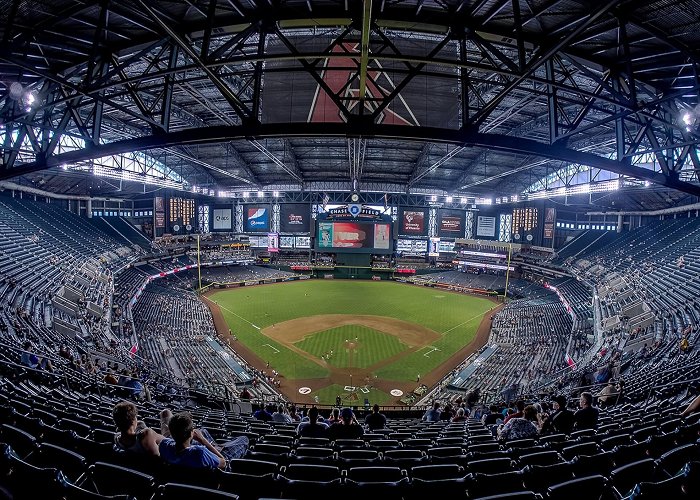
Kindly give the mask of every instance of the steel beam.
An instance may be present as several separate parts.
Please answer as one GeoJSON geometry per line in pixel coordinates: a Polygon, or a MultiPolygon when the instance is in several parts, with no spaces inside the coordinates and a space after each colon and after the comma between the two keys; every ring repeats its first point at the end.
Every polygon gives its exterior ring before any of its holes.
{"type": "Polygon", "coordinates": [[[366,92],[367,75],[369,55],[369,45],[371,32],[372,16],[372,0],[363,0],[363,12],[361,28],[360,57],[360,77],[359,84],[360,114],[364,113],[366,92]]]}
{"type": "MultiPolygon", "coordinates": [[[[481,147],[499,151],[521,154],[585,165],[652,182],[700,197],[700,186],[680,181],[672,176],[602,157],[591,153],[574,150],[560,145],[548,145],[533,140],[499,134],[481,133],[473,129],[461,130],[450,130],[428,127],[407,127],[398,125],[330,123],[302,123],[291,124],[258,124],[246,126],[217,126],[183,130],[164,134],[141,137],[99,145],[92,148],[69,152],[21,165],[0,174],[0,180],[69,163],[73,163],[115,154],[181,145],[206,144],[237,139],[248,139],[304,137],[359,137],[410,140],[421,142],[429,141],[454,145],[460,147],[481,147]]],[[[290,171],[290,176],[297,177],[290,171]]]]}

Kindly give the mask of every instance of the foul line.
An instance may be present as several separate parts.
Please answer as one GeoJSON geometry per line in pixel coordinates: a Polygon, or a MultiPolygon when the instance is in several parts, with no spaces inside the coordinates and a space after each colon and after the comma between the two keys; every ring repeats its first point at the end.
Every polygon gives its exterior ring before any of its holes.
{"type": "Polygon", "coordinates": [[[245,322],[249,324],[253,327],[258,330],[262,329],[248,320],[239,315],[227,308],[219,304],[205,296],[201,297],[211,302],[220,308],[235,316],[245,322]]]}
{"type": "Polygon", "coordinates": [[[461,323],[441,333],[444,335],[476,319],[484,316],[489,313],[493,310],[499,306],[494,306],[494,307],[490,309],[484,313],[477,315],[472,318],[461,323]]]}
{"type": "Polygon", "coordinates": [[[270,344],[266,343],[267,344],[262,344],[263,346],[267,346],[271,348],[271,349],[275,351],[275,353],[279,353],[280,351],[276,348],[270,344]]]}

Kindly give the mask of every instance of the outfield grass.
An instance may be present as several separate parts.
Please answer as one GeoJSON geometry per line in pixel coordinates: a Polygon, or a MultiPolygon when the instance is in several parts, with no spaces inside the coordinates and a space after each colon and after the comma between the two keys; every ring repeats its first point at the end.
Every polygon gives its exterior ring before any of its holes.
{"type": "Polygon", "coordinates": [[[272,366],[289,379],[326,378],[329,374],[328,370],[263,335],[259,329],[291,319],[324,314],[373,315],[395,318],[427,327],[443,335],[433,346],[438,349],[425,356],[429,349],[420,351],[382,369],[377,375],[392,380],[415,380],[417,374],[427,374],[473,339],[483,315],[496,304],[484,298],[447,292],[436,289],[389,282],[338,280],[306,280],[287,283],[230,289],[216,292],[209,297],[219,304],[226,321],[239,340],[265,360],[269,360],[272,366]]]}
{"type": "Polygon", "coordinates": [[[332,353],[327,359],[327,363],[340,368],[348,367],[361,368],[367,368],[404,350],[408,347],[396,337],[361,325],[347,325],[311,334],[294,345],[318,358],[332,353]],[[346,340],[355,343],[355,348],[351,350],[347,348],[346,340]]]}

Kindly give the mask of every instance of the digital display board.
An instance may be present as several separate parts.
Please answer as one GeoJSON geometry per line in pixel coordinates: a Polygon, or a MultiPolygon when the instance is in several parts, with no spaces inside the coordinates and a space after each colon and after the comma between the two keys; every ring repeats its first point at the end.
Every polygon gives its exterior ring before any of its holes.
{"type": "Polygon", "coordinates": [[[438,233],[440,237],[446,237],[457,238],[464,237],[465,231],[465,211],[457,210],[441,209],[438,213],[438,233]]]}
{"type": "Polygon", "coordinates": [[[280,204],[280,231],[284,233],[305,233],[309,232],[310,224],[310,205],[306,204],[280,204]]]}
{"type": "Polygon", "coordinates": [[[398,239],[397,242],[396,251],[400,253],[418,255],[424,255],[427,251],[428,247],[427,240],[398,239]]]}
{"type": "Polygon", "coordinates": [[[286,249],[289,248],[293,248],[294,246],[294,237],[292,236],[280,236],[280,248],[286,249]]]}
{"type": "Polygon", "coordinates": [[[270,227],[270,209],[269,205],[244,205],[244,232],[268,232],[270,227]]]}
{"type": "Polygon", "coordinates": [[[350,252],[365,252],[388,253],[391,249],[391,227],[390,223],[350,222],[332,222],[319,222],[316,243],[316,248],[320,250],[330,250],[350,252]]]}
{"type": "Polygon", "coordinates": [[[427,208],[401,208],[398,219],[400,235],[415,236],[427,236],[428,232],[428,226],[429,216],[427,208]]]}

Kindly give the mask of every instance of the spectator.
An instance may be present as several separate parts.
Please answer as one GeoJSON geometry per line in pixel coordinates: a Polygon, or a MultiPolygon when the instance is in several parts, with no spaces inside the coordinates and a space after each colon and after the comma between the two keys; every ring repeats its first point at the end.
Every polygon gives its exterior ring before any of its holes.
{"type": "Polygon", "coordinates": [[[23,345],[24,352],[22,353],[20,361],[22,365],[35,369],[40,369],[52,372],[53,370],[53,366],[50,361],[46,358],[41,358],[32,352],[31,353],[32,346],[31,342],[27,340],[23,345]]]}
{"type": "Polygon", "coordinates": [[[574,413],[566,408],[566,397],[562,395],[554,396],[552,405],[553,405],[554,412],[544,418],[542,422],[542,433],[556,432],[560,433],[569,434],[573,431],[574,425],[574,413]]]}
{"type": "Polygon", "coordinates": [[[538,416],[537,410],[534,406],[530,405],[523,409],[523,417],[511,417],[507,423],[505,423],[498,433],[499,439],[506,440],[512,440],[529,438],[533,438],[537,436],[538,430],[534,422],[537,422],[538,416]]]}
{"type": "Polygon", "coordinates": [[[318,422],[319,415],[318,408],[314,406],[308,411],[308,421],[302,421],[297,428],[297,434],[301,437],[327,437],[328,425],[324,422],[318,422]]]}
{"type": "Polygon", "coordinates": [[[440,414],[441,416],[440,407],[440,403],[437,401],[435,401],[432,408],[426,411],[422,418],[423,421],[430,422],[436,422],[440,421],[440,414]]]}
{"type": "Polygon", "coordinates": [[[148,455],[159,456],[159,451],[158,446],[163,439],[162,435],[147,427],[144,422],[137,420],[137,408],[132,402],[122,401],[115,406],[112,414],[114,422],[119,432],[115,434],[114,445],[117,450],[148,455]]]}
{"type": "Polygon", "coordinates": [[[329,437],[331,440],[344,439],[360,439],[364,433],[362,426],[357,421],[352,409],[346,407],[340,411],[341,422],[333,424],[329,429],[329,437]]]}
{"type": "Polygon", "coordinates": [[[525,402],[522,400],[518,400],[515,406],[517,411],[515,413],[511,413],[505,417],[504,421],[504,425],[506,422],[507,424],[510,419],[515,418],[522,418],[524,415],[525,402]]]}
{"type": "Polygon", "coordinates": [[[299,422],[301,421],[301,417],[299,414],[295,405],[292,405],[289,410],[289,414],[292,421],[293,422],[299,422]]]}
{"type": "Polygon", "coordinates": [[[608,406],[612,405],[616,403],[619,396],[619,391],[617,386],[614,383],[610,382],[597,394],[598,399],[598,403],[600,407],[608,406]]]}
{"type": "Polygon", "coordinates": [[[589,392],[583,392],[581,395],[579,400],[580,408],[574,415],[575,425],[575,430],[589,429],[593,429],[597,428],[597,425],[599,413],[598,409],[592,406],[593,400],[593,395],[589,392]]]}
{"type": "Polygon", "coordinates": [[[467,420],[467,415],[465,411],[465,409],[460,407],[457,411],[456,415],[452,418],[451,422],[463,422],[467,420]]]}
{"type": "Polygon", "coordinates": [[[170,464],[186,467],[201,469],[225,469],[227,465],[227,460],[241,457],[245,455],[248,445],[248,439],[244,436],[240,436],[229,442],[220,448],[213,445],[211,441],[200,430],[195,429],[189,412],[183,412],[173,416],[170,420],[169,427],[172,437],[163,439],[159,446],[160,454],[164,461],[170,464]]]}
{"type": "Polygon", "coordinates": [[[380,429],[384,429],[386,426],[386,416],[379,411],[379,405],[374,403],[372,413],[366,416],[365,421],[368,430],[372,431],[380,429]]]}
{"type": "Polygon", "coordinates": [[[248,400],[252,399],[252,396],[250,392],[247,387],[244,387],[242,391],[241,391],[239,395],[240,399],[244,400],[248,400]]]}
{"type": "Polygon", "coordinates": [[[272,421],[273,417],[272,418],[272,413],[275,409],[274,403],[268,403],[267,405],[257,410],[253,415],[255,419],[263,421],[272,421]]]}
{"type": "Polygon", "coordinates": [[[489,409],[489,413],[482,415],[482,423],[487,426],[498,424],[500,419],[502,422],[503,416],[496,405],[491,405],[489,409]]]}
{"type": "Polygon", "coordinates": [[[292,424],[292,420],[290,416],[286,411],[285,405],[279,404],[276,412],[272,414],[272,421],[282,423],[292,424]]]}
{"type": "Polygon", "coordinates": [[[476,406],[480,398],[480,388],[477,388],[467,393],[466,398],[466,402],[467,408],[471,410],[474,406],[476,406]]]}
{"type": "Polygon", "coordinates": [[[334,425],[332,424],[337,423],[341,422],[340,415],[340,408],[333,408],[329,417],[326,421],[329,426],[334,425]]]}
{"type": "Polygon", "coordinates": [[[447,403],[444,408],[440,415],[440,420],[443,421],[449,421],[454,417],[455,413],[450,403],[447,403]]]}
{"type": "Polygon", "coordinates": [[[161,433],[163,437],[171,437],[169,426],[169,422],[173,415],[172,411],[169,409],[165,409],[160,412],[161,433]]]}

